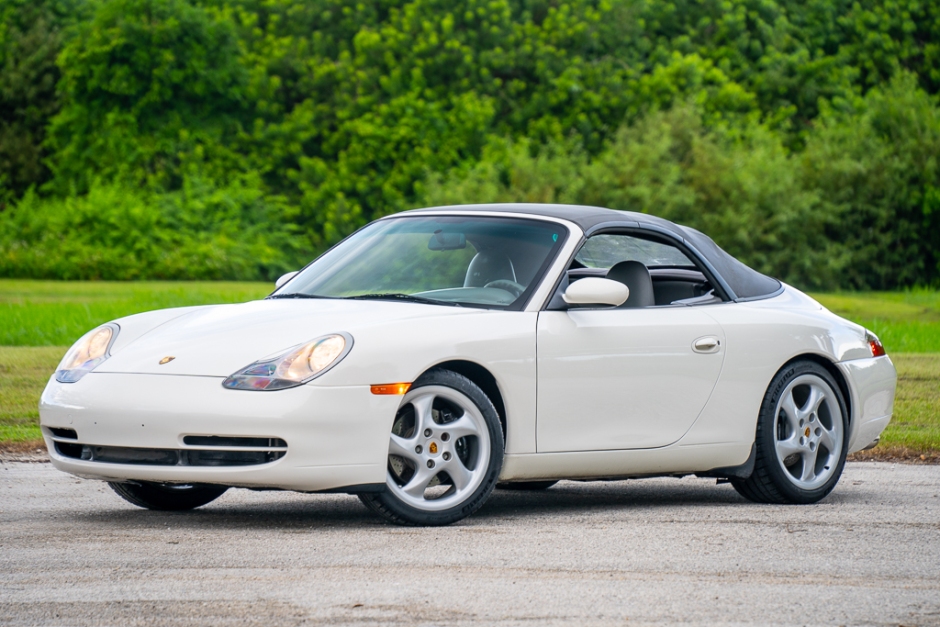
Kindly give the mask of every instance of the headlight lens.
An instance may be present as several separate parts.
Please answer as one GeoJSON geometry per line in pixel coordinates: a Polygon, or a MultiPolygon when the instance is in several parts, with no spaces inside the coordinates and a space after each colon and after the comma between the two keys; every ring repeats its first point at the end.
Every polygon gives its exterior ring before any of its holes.
{"type": "Polygon", "coordinates": [[[57,368],[55,375],[56,380],[62,383],[72,383],[76,382],[93,370],[110,356],[110,349],[119,331],[119,327],[115,324],[106,324],[91,331],[78,340],[67,353],[57,368]]]}
{"type": "Polygon", "coordinates": [[[297,347],[292,348],[277,357],[256,362],[230,376],[223,382],[223,386],[230,389],[256,390],[267,391],[284,389],[300,385],[324,373],[342,360],[352,347],[352,337],[344,333],[327,335],[297,347]]]}

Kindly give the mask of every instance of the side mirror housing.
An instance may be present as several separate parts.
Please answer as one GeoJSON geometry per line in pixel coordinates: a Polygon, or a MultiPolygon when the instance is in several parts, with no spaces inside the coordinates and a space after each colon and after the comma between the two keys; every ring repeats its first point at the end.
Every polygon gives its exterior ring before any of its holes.
{"type": "Polygon", "coordinates": [[[629,289],[622,283],[605,278],[591,277],[586,277],[570,284],[562,296],[563,300],[570,305],[601,305],[618,306],[626,302],[629,296],[629,289]]]}
{"type": "Polygon", "coordinates": [[[278,278],[275,284],[276,289],[282,286],[290,280],[296,275],[297,275],[299,271],[294,271],[285,274],[278,278]]]}

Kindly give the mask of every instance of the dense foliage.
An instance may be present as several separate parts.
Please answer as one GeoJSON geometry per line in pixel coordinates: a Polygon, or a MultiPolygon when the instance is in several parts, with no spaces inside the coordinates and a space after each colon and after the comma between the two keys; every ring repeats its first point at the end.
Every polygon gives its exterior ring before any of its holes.
{"type": "Polygon", "coordinates": [[[316,253],[374,217],[428,203],[514,200],[579,202],[650,212],[700,228],[748,264],[806,287],[890,288],[940,282],[940,3],[911,0],[348,0],[0,0],[0,204],[0,275],[63,278],[269,278],[316,253]]]}

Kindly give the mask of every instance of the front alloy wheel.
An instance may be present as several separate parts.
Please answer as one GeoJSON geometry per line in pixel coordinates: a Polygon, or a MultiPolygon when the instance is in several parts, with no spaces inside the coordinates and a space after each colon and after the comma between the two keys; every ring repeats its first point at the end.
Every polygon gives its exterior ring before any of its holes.
{"type": "Polygon", "coordinates": [[[498,415],[491,401],[479,387],[462,375],[446,370],[435,370],[421,377],[406,394],[392,424],[389,446],[386,491],[378,494],[363,494],[359,497],[367,506],[392,522],[415,525],[445,525],[464,518],[480,507],[492,491],[501,468],[503,449],[503,437],[498,415]]]}

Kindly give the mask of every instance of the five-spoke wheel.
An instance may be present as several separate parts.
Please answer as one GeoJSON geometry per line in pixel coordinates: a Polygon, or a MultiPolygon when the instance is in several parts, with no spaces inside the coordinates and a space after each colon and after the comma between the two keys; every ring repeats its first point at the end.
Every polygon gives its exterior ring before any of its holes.
{"type": "Polygon", "coordinates": [[[847,451],[846,427],[847,423],[846,406],[839,387],[829,372],[819,364],[809,361],[800,361],[789,365],[776,375],[769,388],[762,405],[757,428],[755,470],[748,479],[733,479],[732,483],[739,493],[752,501],[778,503],[813,503],[825,497],[836,485],[843,469],[847,451]]]}
{"type": "Polygon", "coordinates": [[[377,494],[364,494],[360,496],[365,504],[388,519],[401,524],[432,525],[447,524],[463,518],[479,508],[492,491],[502,463],[503,437],[498,415],[490,399],[469,379],[451,371],[435,370],[423,376],[404,397],[392,424],[389,445],[386,492],[377,494]]]}
{"type": "Polygon", "coordinates": [[[830,385],[813,374],[805,374],[795,378],[787,385],[778,404],[775,429],[775,445],[776,459],[795,485],[806,490],[812,490],[826,483],[839,466],[844,435],[844,428],[840,406],[830,385]]]}

